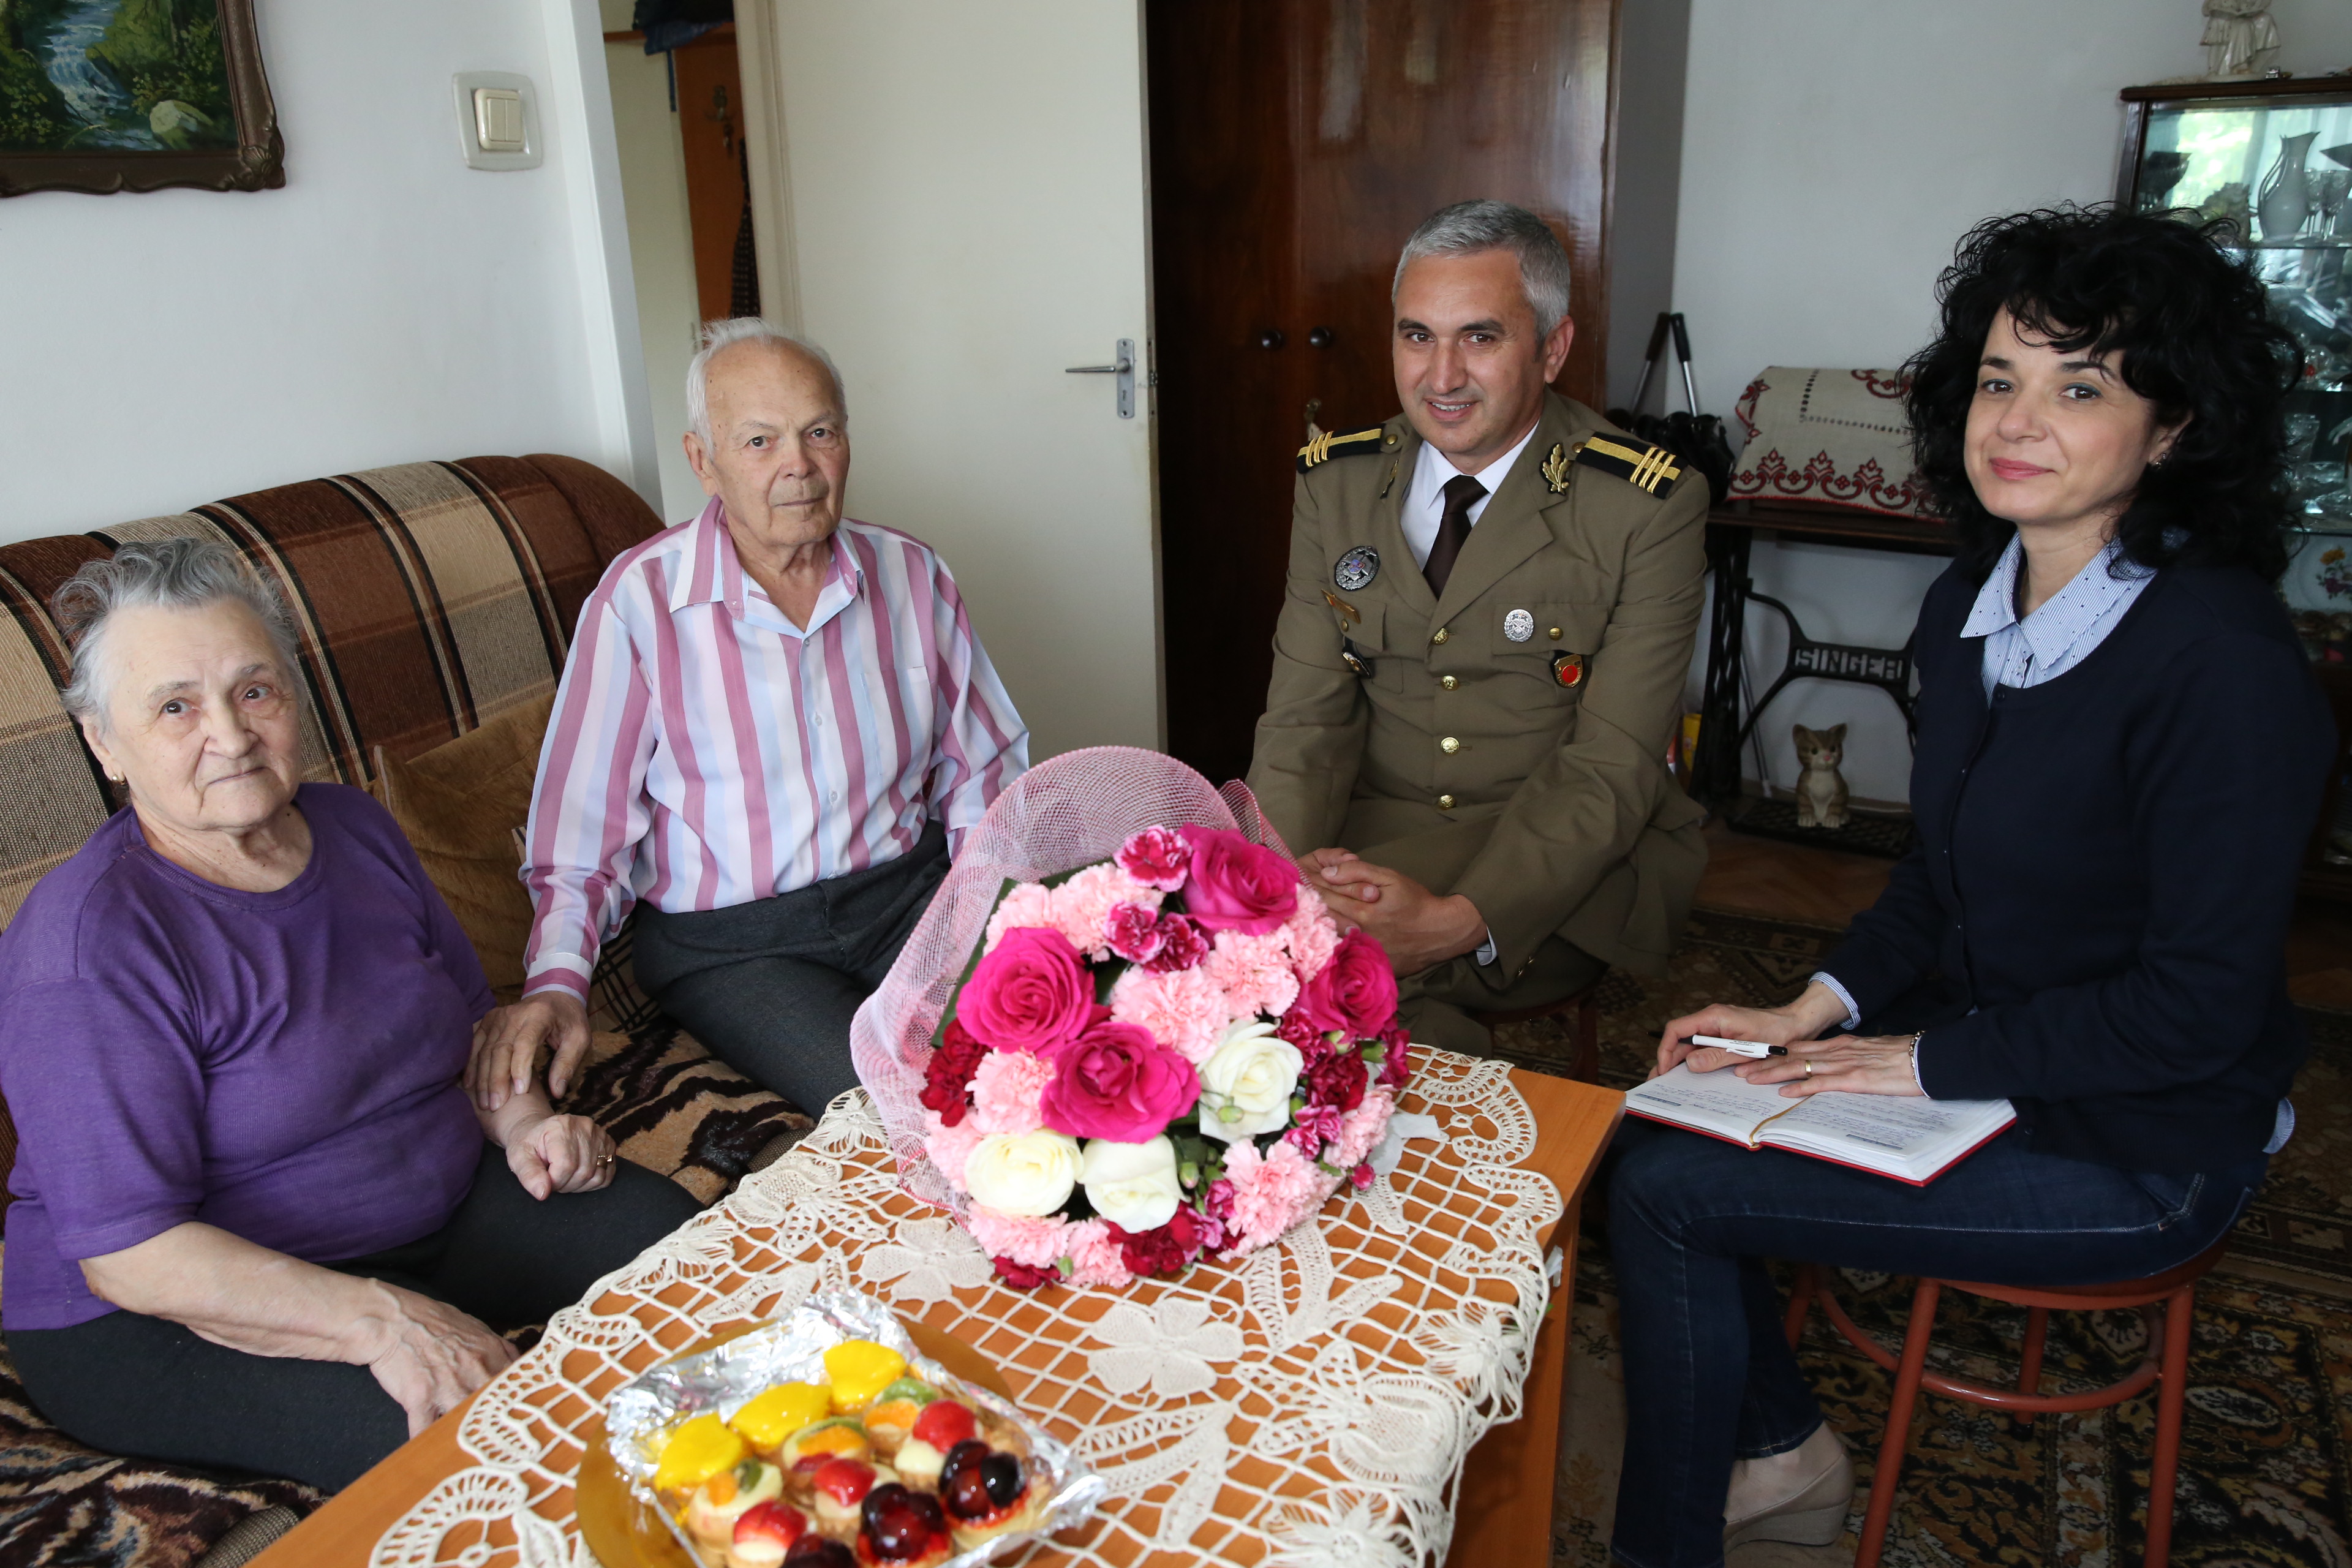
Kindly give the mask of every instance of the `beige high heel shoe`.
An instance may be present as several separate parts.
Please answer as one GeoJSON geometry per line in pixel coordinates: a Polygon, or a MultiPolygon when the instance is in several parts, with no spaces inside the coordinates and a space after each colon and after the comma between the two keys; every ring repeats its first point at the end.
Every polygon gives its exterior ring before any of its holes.
{"type": "Polygon", "coordinates": [[[1763,1459],[1738,1460],[1727,1500],[1725,1550],[1750,1542],[1766,1541],[1816,1546],[1832,1544],[1843,1535],[1854,1489],[1854,1468],[1842,1438],[1825,1423],[1795,1449],[1763,1459]]]}

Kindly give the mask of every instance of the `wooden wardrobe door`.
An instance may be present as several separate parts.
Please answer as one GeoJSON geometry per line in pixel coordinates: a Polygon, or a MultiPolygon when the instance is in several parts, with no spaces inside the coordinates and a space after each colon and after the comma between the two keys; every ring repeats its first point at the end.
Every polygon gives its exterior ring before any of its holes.
{"type": "Polygon", "coordinates": [[[1398,410],[1389,360],[1389,291],[1398,249],[1415,224],[1442,205],[1480,196],[1516,202],[1548,218],[1570,249],[1579,333],[1559,389],[1598,406],[1606,357],[1605,242],[1614,0],[1147,0],[1163,622],[1171,751],[1218,782],[1245,773],[1271,665],[1270,645],[1287,555],[1295,452],[1306,438],[1308,405],[1322,429],[1359,428],[1398,410]]]}

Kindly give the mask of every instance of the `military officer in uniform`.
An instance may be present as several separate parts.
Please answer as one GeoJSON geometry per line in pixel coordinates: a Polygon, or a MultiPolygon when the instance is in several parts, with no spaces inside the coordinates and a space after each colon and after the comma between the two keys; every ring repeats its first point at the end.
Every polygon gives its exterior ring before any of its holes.
{"type": "Polygon", "coordinates": [[[1392,362],[1404,413],[1377,427],[1317,437],[1299,453],[1290,563],[1266,710],[1257,727],[1249,786],[1336,915],[1382,940],[1398,972],[1415,1039],[1450,1048],[1484,1051],[1490,1040],[1472,1014],[1541,1005],[1577,991],[1612,964],[1653,973],[1664,968],[1706,863],[1698,810],[1665,769],[1702,602],[1705,479],[1549,389],[1571,344],[1568,257],[1540,218],[1507,204],[1479,201],[1444,208],[1407,241],[1395,277],[1392,362]]]}

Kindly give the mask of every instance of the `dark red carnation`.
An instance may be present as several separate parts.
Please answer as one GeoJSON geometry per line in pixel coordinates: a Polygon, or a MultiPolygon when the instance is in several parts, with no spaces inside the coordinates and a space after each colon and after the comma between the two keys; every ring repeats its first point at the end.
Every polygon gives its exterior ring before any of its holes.
{"type": "Polygon", "coordinates": [[[1120,1246],[1122,1262],[1135,1276],[1147,1278],[1178,1271],[1192,1262],[1201,1248],[1203,1228],[1200,1216],[1189,1207],[1180,1205],[1167,1224],[1138,1234],[1126,1231],[1114,1223],[1106,1222],[1108,1237],[1120,1246]]]}
{"type": "Polygon", "coordinates": [[[1311,1059],[1328,1051],[1329,1047],[1324,1032],[1303,1009],[1295,1006],[1277,1021],[1276,1032],[1277,1037],[1299,1049],[1304,1057],[1311,1059]]]}
{"type": "Polygon", "coordinates": [[[969,1086],[988,1049],[964,1028],[960,1019],[950,1021],[940,1044],[926,1067],[926,1085],[919,1097],[921,1105],[939,1113],[944,1126],[959,1126],[970,1103],[969,1086]]]}
{"type": "Polygon", "coordinates": [[[1405,1031],[1401,1027],[1382,1032],[1381,1038],[1386,1053],[1379,1079],[1381,1085],[1392,1090],[1403,1088],[1411,1075],[1411,1047],[1405,1031]]]}
{"type": "Polygon", "coordinates": [[[1354,1110],[1361,1102],[1370,1075],[1360,1052],[1353,1049],[1334,1051],[1307,1068],[1304,1075],[1309,1104],[1327,1106],[1343,1113],[1354,1110]]]}
{"type": "Polygon", "coordinates": [[[1191,969],[1203,961],[1211,951],[1211,940],[1195,920],[1181,912],[1170,911],[1160,914],[1157,928],[1163,941],[1156,955],[1144,962],[1144,968],[1150,973],[1169,973],[1191,969]]]}
{"type": "Polygon", "coordinates": [[[1058,1268],[1052,1267],[1035,1268],[1002,1256],[992,1259],[995,1273],[1003,1283],[1014,1289],[1032,1290],[1049,1284],[1059,1285],[1063,1278],[1058,1268]]]}

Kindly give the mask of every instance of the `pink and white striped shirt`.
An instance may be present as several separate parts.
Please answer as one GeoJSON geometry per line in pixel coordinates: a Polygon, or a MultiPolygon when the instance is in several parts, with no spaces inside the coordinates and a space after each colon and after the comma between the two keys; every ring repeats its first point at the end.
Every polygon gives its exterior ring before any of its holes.
{"type": "Polygon", "coordinates": [[[977,638],[947,567],[927,545],[893,530],[844,519],[834,539],[834,562],[805,630],[795,626],[744,572],[715,498],[693,521],[671,527],[615,558],[583,607],[538,768],[522,877],[535,901],[525,992],[562,988],[584,996],[599,947],[639,898],[669,913],[731,907],[890,860],[913,848],[929,816],[944,821],[951,853],[1004,786],[1027,767],[1027,731],[977,638]]]}

